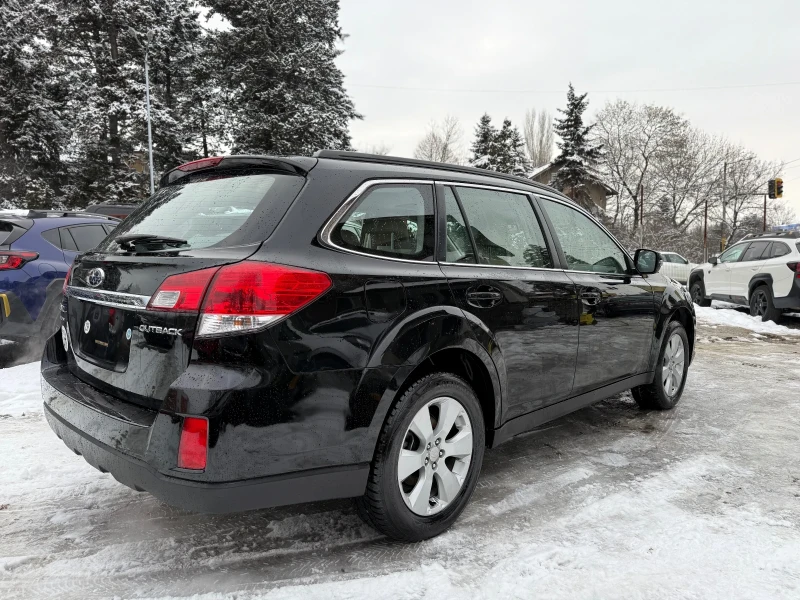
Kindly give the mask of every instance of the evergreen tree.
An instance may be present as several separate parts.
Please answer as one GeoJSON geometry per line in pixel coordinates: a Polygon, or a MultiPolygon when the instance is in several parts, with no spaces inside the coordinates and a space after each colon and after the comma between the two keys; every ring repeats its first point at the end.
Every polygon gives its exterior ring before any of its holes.
{"type": "Polygon", "coordinates": [[[497,160],[497,154],[496,139],[498,133],[496,129],[491,123],[491,117],[485,113],[480,119],[475,130],[475,139],[471,147],[472,156],[469,162],[471,166],[491,170],[496,170],[497,160]]]}
{"type": "Polygon", "coordinates": [[[594,125],[584,126],[583,115],[588,105],[587,94],[576,95],[571,82],[567,94],[567,108],[558,110],[565,116],[555,120],[555,131],[561,139],[557,144],[560,151],[554,162],[558,169],[551,185],[560,190],[577,202],[587,207],[592,205],[584,186],[590,182],[599,181],[594,167],[601,156],[601,147],[595,145],[590,141],[589,134],[594,125]]]}
{"type": "Polygon", "coordinates": [[[349,121],[360,117],[343,87],[343,76],[334,61],[341,52],[335,45],[344,38],[338,22],[339,0],[210,0],[209,5],[232,24],[232,29],[218,33],[218,41],[221,52],[219,72],[229,96],[233,151],[238,153],[309,154],[321,148],[346,149],[350,148],[349,121]]]}
{"type": "Polygon", "coordinates": [[[187,136],[182,125],[187,119],[179,111],[186,105],[181,100],[191,85],[189,74],[192,68],[196,44],[201,34],[193,4],[187,0],[56,0],[59,18],[52,35],[53,50],[61,57],[65,83],[69,91],[66,111],[70,115],[72,135],[68,157],[71,183],[67,190],[66,201],[70,206],[82,206],[102,200],[135,201],[147,195],[148,183],[141,167],[147,163],[147,130],[145,100],[144,60],[147,47],[149,54],[155,168],[157,172],[173,166],[184,158],[183,145],[187,136]]]}
{"type": "Polygon", "coordinates": [[[2,8],[0,31],[0,132],[0,208],[26,207],[35,208],[48,208],[56,202],[63,173],[60,156],[66,132],[62,117],[61,103],[63,91],[53,76],[52,52],[45,42],[41,26],[53,21],[54,13],[52,6],[38,0],[9,0],[2,8]]]}
{"type": "Polygon", "coordinates": [[[505,173],[524,176],[530,169],[530,165],[526,155],[524,141],[521,134],[517,128],[513,126],[510,120],[505,118],[502,127],[495,137],[496,159],[496,163],[495,170],[505,173]]]}

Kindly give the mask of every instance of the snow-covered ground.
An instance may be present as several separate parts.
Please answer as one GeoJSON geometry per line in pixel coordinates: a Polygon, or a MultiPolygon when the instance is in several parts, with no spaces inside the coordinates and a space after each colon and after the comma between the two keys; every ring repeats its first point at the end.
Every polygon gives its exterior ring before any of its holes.
{"type": "MultiPolygon", "coordinates": [[[[708,325],[720,325],[732,327],[738,327],[759,333],[763,333],[779,335],[795,335],[800,336],[800,329],[794,329],[783,324],[777,324],[771,321],[763,321],[757,317],[752,317],[749,313],[728,308],[735,305],[726,305],[718,306],[715,301],[711,307],[701,307],[695,304],[695,309],[698,321],[708,325]]],[[[793,315],[784,318],[784,322],[793,323],[793,315]]]]}
{"type": "Polygon", "coordinates": [[[47,427],[40,410],[36,364],[0,370],[0,598],[170,598],[231,599],[462,598],[703,598],[800,598],[800,357],[800,339],[790,333],[730,326],[733,316],[718,324],[721,315],[704,310],[699,313],[698,350],[683,399],[676,410],[662,413],[639,410],[627,394],[614,397],[488,452],[478,488],[469,507],[449,533],[412,546],[390,542],[360,522],[348,500],[221,516],[198,515],[178,511],[122,486],[70,452],[47,427]]]}

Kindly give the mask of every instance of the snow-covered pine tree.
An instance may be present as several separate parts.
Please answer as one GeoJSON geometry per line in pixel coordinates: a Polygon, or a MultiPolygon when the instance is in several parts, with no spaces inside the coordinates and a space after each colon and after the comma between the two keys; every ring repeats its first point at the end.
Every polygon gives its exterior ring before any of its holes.
{"type": "Polygon", "coordinates": [[[334,60],[342,51],[335,45],[344,38],[338,22],[339,1],[333,0],[209,0],[207,5],[230,22],[232,29],[217,33],[221,62],[219,71],[228,94],[232,125],[233,151],[278,154],[309,154],[321,148],[346,149],[350,148],[349,122],[360,117],[343,87],[343,75],[334,60]]]}
{"type": "Polygon", "coordinates": [[[497,162],[497,130],[491,123],[491,118],[486,112],[480,119],[475,129],[475,138],[470,149],[472,154],[469,164],[474,167],[492,170],[496,170],[497,162]]]}
{"type": "Polygon", "coordinates": [[[0,130],[0,208],[28,207],[33,208],[48,208],[56,202],[63,175],[60,157],[66,134],[61,112],[61,88],[52,66],[52,52],[44,38],[43,27],[52,22],[54,15],[53,7],[49,3],[38,0],[8,0],[0,9],[0,130]]]}
{"type": "MultiPolygon", "coordinates": [[[[162,172],[186,161],[201,156],[197,151],[198,130],[203,124],[194,122],[198,112],[193,101],[207,99],[212,96],[205,57],[203,32],[198,20],[198,14],[193,8],[196,4],[191,0],[162,0],[152,4],[153,16],[157,25],[152,31],[150,43],[150,72],[154,146],[154,161],[156,170],[162,172]],[[198,78],[201,69],[205,72],[198,78]]],[[[146,127],[141,127],[136,137],[140,147],[147,148],[146,127]]],[[[143,123],[146,116],[142,110],[138,122],[143,123]]]]}
{"type": "Polygon", "coordinates": [[[496,155],[496,161],[495,170],[505,173],[517,175],[525,175],[530,169],[529,162],[526,155],[524,141],[521,134],[517,128],[513,126],[510,120],[506,117],[500,130],[497,134],[495,139],[496,155]]]}
{"type": "Polygon", "coordinates": [[[138,0],[55,0],[58,12],[58,22],[52,37],[54,52],[62,57],[64,77],[69,93],[65,109],[73,133],[68,157],[71,183],[67,191],[66,201],[69,206],[80,207],[94,202],[107,200],[126,201],[140,199],[146,192],[146,178],[132,167],[137,159],[146,164],[146,156],[133,153],[144,150],[134,136],[144,125],[143,45],[150,30],[158,38],[158,27],[152,8],[154,2],[138,0]]]}
{"type": "Polygon", "coordinates": [[[583,206],[591,209],[591,201],[585,187],[587,183],[599,180],[594,166],[600,158],[602,147],[594,144],[590,139],[589,134],[594,125],[583,126],[583,114],[588,106],[587,93],[577,96],[570,82],[567,97],[567,109],[557,109],[565,116],[555,120],[555,132],[561,139],[557,143],[560,153],[554,160],[557,170],[551,185],[564,193],[583,206]]]}
{"type": "Polygon", "coordinates": [[[70,185],[66,186],[66,204],[77,207],[104,200],[136,201],[148,194],[148,179],[140,167],[147,164],[147,142],[144,65],[145,47],[149,48],[155,175],[194,154],[185,151],[195,131],[186,125],[192,118],[187,109],[187,96],[201,94],[191,76],[196,64],[202,32],[192,0],[52,0],[57,12],[57,19],[50,36],[54,56],[59,56],[63,82],[68,91],[65,109],[72,134],[67,155],[70,185]]]}

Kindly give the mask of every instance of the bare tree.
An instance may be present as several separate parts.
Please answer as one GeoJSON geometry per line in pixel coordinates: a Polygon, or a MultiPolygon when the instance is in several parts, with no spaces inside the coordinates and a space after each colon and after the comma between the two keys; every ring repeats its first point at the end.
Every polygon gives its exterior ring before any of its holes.
{"type": "Polygon", "coordinates": [[[365,153],[379,155],[388,155],[392,148],[381,142],[380,143],[367,145],[360,151],[365,153]]]}
{"type": "Polygon", "coordinates": [[[546,109],[539,112],[535,109],[529,109],[525,115],[523,130],[526,151],[532,167],[536,168],[549,163],[553,157],[554,141],[553,118],[546,109]]]}
{"type": "Polygon", "coordinates": [[[626,217],[626,212],[631,213],[633,229],[637,229],[640,218],[639,188],[643,185],[645,206],[652,205],[658,200],[657,177],[653,167],[663,154],[678,144],[677,139],[688,129],[688,122],[669,108],[647,105],[640,106],[623,100],[618,100],[612,103],[608,102],[598,115],[595,130],[595,135],[604,148],[603,173],[609,184],[618,189],[618,194],[614,199],[614,224],[626,217]]]}
{"type": "Polygon", "coordinates": [[[462,130],[458,119],[453,116],[446,116],[441,123],[431,122],[425,135],[415,148],[414,157],[420,159],[448,163],[459,164],[463,163],[462,130]]]}

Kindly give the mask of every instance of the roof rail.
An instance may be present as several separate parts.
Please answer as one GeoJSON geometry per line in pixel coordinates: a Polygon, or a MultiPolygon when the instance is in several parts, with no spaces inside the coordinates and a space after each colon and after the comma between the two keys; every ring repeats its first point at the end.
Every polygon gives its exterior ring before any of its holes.
{"type": "Polygon", "coordinates": [[[764,238],[777,238],[796,239],[800,239],[800,231],[782,231],[778,232],[765,232],[754,234],[748,234],[742,237],[739,242],[751,239],[764,238]]]}
{"type": "Polygon", "coordinates": [[[31,219],[38,218],[76,217],[77,218],[96,218],[120,220],[106,215],[91,213],[87,213],[80,211],[67,211],[47,210],[25,209],[11,209],[9,210],[0,211],[0,217],[14,217],[31,219]]]}
{"type": "Polygon", "coordinates": [[[553,188],[527,178],[503,173],[491,170],[445,163],[408,158],[348,151],[330,150],[319,150],[312,155],[316,158],[324,158],[381,164],[433,169],[489,177],[522,183],[533,187],[555,191],[553,188]]]}

